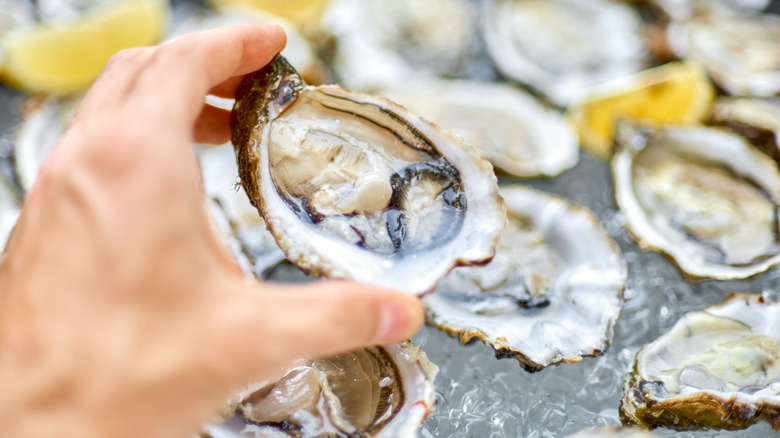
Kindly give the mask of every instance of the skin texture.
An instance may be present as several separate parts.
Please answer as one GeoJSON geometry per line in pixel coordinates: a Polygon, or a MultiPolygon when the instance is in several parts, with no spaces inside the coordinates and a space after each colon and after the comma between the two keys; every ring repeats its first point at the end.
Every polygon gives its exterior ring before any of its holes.
{"type": "Polygon", "coordinates": [[[185,36],[163,46],[122,51],[111,59],[83,101],[63,139],[43,167],[0,262],[0,421],[3,437],[146,437],[191,437],[215,414],[233,391],[252,382],[276,375],[284,365],[299,357],[319,357],[408,337],[422,325],[423,311],[418,299],[405,294],[347,281],[328,281],[302,287],[254,283],[239,269],[211,227],[205,207],[202,183],[192,141],[221,143],[229,139],[229,112],[204,105],[206,94],[233,97],[243,75],[260,68],[285,46],[285,34],[277,27],[241,25],[185,36]]]}

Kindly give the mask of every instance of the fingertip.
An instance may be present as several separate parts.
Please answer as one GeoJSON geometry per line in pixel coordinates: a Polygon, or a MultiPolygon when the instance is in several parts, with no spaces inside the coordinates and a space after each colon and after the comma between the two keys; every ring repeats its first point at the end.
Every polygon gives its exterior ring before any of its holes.
{"type": "Polygon", "coordinates": [[[400,341],[408,338],[418,331],[424,322],[425,316],[425,312],[423,307],[419,298],[415,296],[401,292],[385,290],[384,295],[384,301],[381,306],[379,321],[376,333],[374,337],[374,342],[378,344],[400,341]]]}

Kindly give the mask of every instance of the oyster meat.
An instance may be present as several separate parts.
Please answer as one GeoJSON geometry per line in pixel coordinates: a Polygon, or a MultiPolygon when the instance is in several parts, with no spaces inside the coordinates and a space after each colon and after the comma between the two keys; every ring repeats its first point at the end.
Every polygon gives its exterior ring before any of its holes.
{"type": "Polygon", "coordinates": [[[646,53],[641,40],[642,23],[638,13],[629,6],[605,0],[494,0],[486,2],[485,35],[488,49],[499,70],[506,76],[528,85],[542,92],[557,105],[564,106],[580,97],[583,90],[591,86],[640,71],[643,67],[646,53]]]}
{"type": "Polygon", "coordinates": [[[673,22],[668,29],[668,40],[677,57],[694,59],[703,65],[715,83],[732,95],[771,96],[780,93],[780,17],[768,14],[764,15],[730,16],[726,15],[708,15],[682,22],[673,22]]]}
{"type": "Polygon", "coordinates": [[[616,140],[617,151],[612,160],[612,168],[617,204],[626,217],[627,227],[643,248],[660,250],[670,256],[688,276],[722,279],[746,278],[761,273],[780,262],[780,247],[778,243],[778,206],[780,202],[780,172],[774,162],[740,137],[714,128],[696,127],[653,128],[632,126],[624,123],[619,125],[616,140]]]}
{"type": "Polygon", "coordinates": [[[722,97],[717,99],[712,110],[710,123],[719,126],[723,126],[745,137],[755,146],[780,163],[780,98],[734,97],[722,97]]]}
{"type": "Polygon", "coordinates": [[[205,431],[213,438],[266,437],[364,437],[416,438],[418,427],[434,409],[434,389],[433,382],[437,369],[419,348],[407,342],[367,348],[325,359],[308,362],[292,368],[280,380],[255,384],[232,402],[232,412],[223,423],[207,426],[205,431]]]}
{"type": "Polygon", "coordinates": [[[505,223],[504,205],[498,193],[496,178],[489,163],[455,137],[388,100],[345,90],[337,86],[308,87],[285,59],[278,55],[269,65],[245,78],[233,110],[233,137],[243,187],[264,218],[276,240],[289,259],[306,272],[327,277],[350,278],[420,294],[428,291],[455,266],[482,263],[492,258],[496,240],[505,223]]]}
{"type": "Polygon", "coordinates": [[[780,304],[759,295],[735,295],[717,305],[701,311],[691,312],[682,317],[669,332],[642,348],[637,354],[631,375],[627,378],[620,413],[624,421],[650,428],[661,426],[679,429],[743,429],[759,421],[767,421],[776,431],[780,431],[780,355],[778,348],[780,341],[780,304]]]}
{"type": "Polygon", "coordinates": [[[496,167],[511,175],[523,177],[542,176],[554,176],[574,166],[580,160],[576,136],[557,111],[546,108],[528,94],[515,87],[503,84],[471,81],[439,81],[406,82],[382,89],[379,93],[401,104],[410,110],[463,137],[466,143],[473,146],[496,167]]]}
{"type": "Polygon", "coordinates": [[[459,335],[463,344],[475,336],[495,349],[497,357],[515,357],[527,371],[537,371],[551,364],[578,362],[585,356],[599,355],[608,347],[623,301],[622,293],[627,274],[625,264],[617,247],[590,212],[558,197],[518,186],[501,188],[501,192],[507,204],[509,224],[501,235],[494,260],[483,267],[457,268],[440,283],[435,292],[422,298],[428,312],[428,323],[453,335],[459,335]]]}

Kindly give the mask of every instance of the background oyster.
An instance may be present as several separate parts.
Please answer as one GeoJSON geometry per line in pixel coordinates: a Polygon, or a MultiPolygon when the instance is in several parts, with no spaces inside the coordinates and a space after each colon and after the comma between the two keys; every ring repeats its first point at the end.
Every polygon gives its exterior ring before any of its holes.
{"type": "Polygon", "coordinates": [[[408,342],[368,348],[298,365],[288,371],[278,381],[259,383],[246,390],[232,404],[234,414],[222,424],[207,426],[206,432],[214,438],[222,438],[291,436],[302,437],[326,436],[336,438],[359,437],[412,438],[416,436],[418,427],[431,412],[434,404],[433,381],[437,369],[420,349],[408,342]]]}
{"type": "Polygon", "coordinates": [[[618,129],[616,140],[617,151],[612,161],[616,200],[627,221],[628,226],[642,247],[660,250],[672,257],[685,273],[692,276],[724,279],[743,278],[758,274],[780,262],[780,249],[777,231],[780,196],[780,173],[776,164],[740,137],[711,128],[697,127],[637,128],[623,123],[618,129]]]}
{"type": "Polygon", "coordinates": [[[507,204],[509,225],[502,233],[494,260],[483,267],[457,268],[439,284],[435,292],[423,298],[428,314],[428,322],[452,335],[459,335],[463,344],[475,336],[495,349],[497,357],[515,357],[527,371],[537,371],[551,364],[578,362],[585,356],[602,354],[611,341],[613,327],[622,306],[622,291],[626,278],[625,264],[613,241],[607,236],[591,213],[560,198],[521,187],[503,187],[501,192],[507,204]]]}
{"type": "Polygon", "coordinates": [[[627,380],[621,407],[621,417],[626,421],[650,428],[661,426],[679,429],[743,429],[758,421],[768,421],[776,431],[780,431],[780,364],[778,346],[780,342],[780,304],[755,295],[736,295],[715,306],[683,316],[668,333],[642,348],[636,357],[633,372],[627,380]]]}

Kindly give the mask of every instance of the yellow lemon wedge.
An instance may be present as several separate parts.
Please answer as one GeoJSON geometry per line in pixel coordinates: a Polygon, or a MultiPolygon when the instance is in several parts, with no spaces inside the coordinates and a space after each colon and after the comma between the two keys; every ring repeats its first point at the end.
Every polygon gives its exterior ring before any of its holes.
{"type": "Polygon", "coordinates": [[[233,6],[237,5],[248,6],[268,12],[292,22],[300,31],[305,32],[313,29],[319,22],[321,16],[329,0],[210,0],[214,5],[219,8],[226,6],[233,6]]]}
{"type": "Polygon", "coordinates": [[[2,41],[4,63],[0,78],[10,84],[27,91],[55,94],[65,94],[85,89],[97,77],[109,58],[122,49],[156,44],[162,37],[168,22],[169,10],[168,2],[164,0],[125,0],[118,2],[103,4],[88,11],[76,21],[43,23],[35,26],[18,28],[5,35],[2,41]]]}
{"type": "Polygon", "coordinates": [[[595,88],[567,111],[567,117],[578,132],[582,148],[595,157],[604,160],[608,159],[611,154],[615,125],[618,118],[658,126],[676,124],[698,124],[709,112],[715,96],[715,90],[702,67],[691,61],[669,63],[621,80],[595,88]]]}

